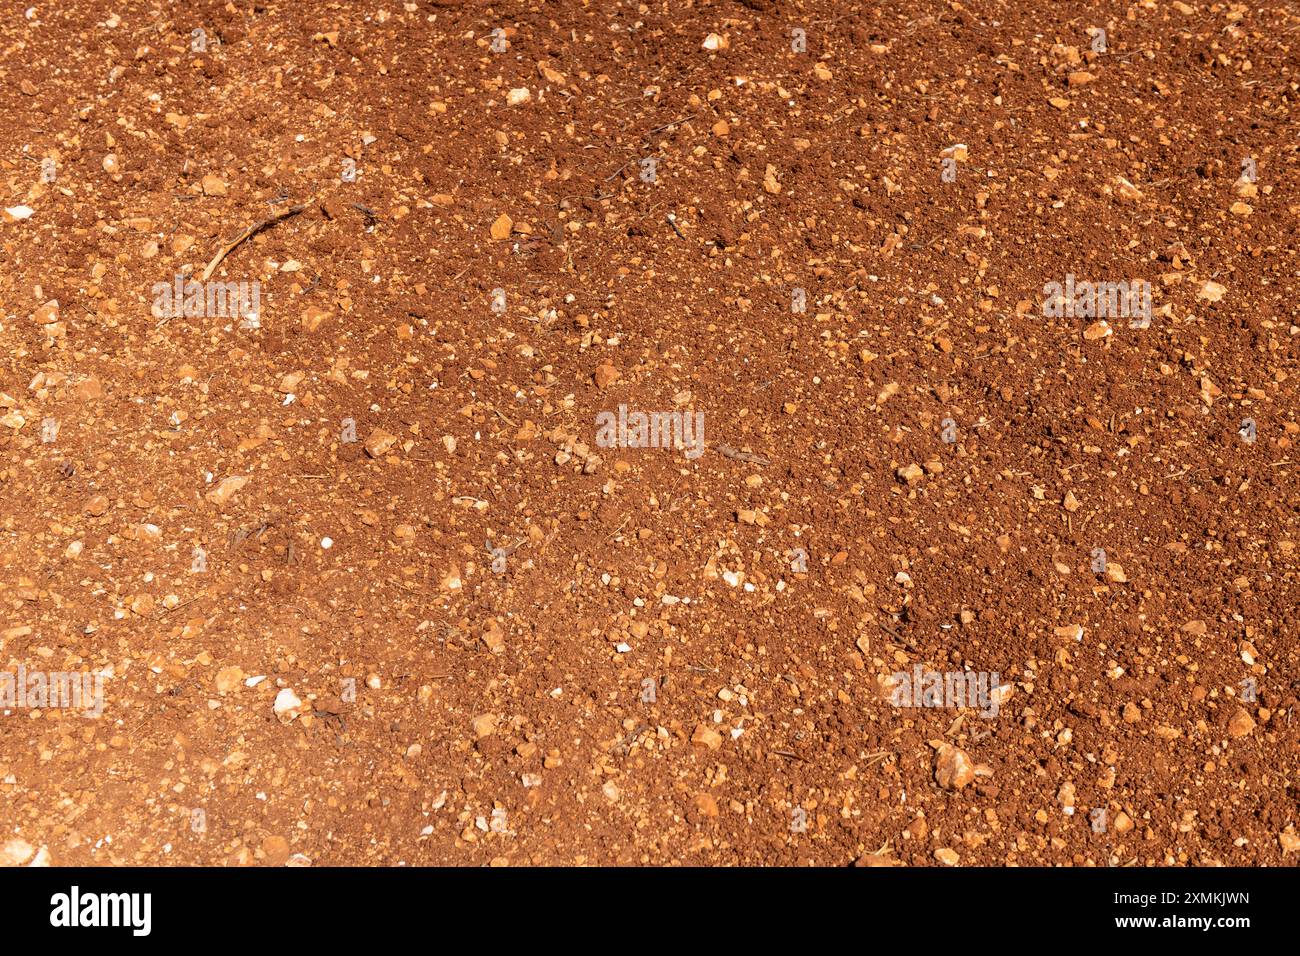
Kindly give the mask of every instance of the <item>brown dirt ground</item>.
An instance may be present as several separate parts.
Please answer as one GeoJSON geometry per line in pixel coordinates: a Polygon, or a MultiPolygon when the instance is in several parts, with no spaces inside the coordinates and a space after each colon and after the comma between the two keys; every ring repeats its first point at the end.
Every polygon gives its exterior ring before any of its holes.
{"type": "Polygon", "coordinates": [[[1287,3],[776,2],[479,4],[454,1],[21,3],[0,18],[0,206],[0,249],[0,670],[108,671],[103,716],[29,707],[0,713],[0,858],[61,864],[526,864],[1287,865],[1297,854],[1297,359],[1297,10],[1287,3]],[[304,204],[228,252],[212,278],[261,283],[260,329],[224,316],[155,316],[152,286],[197,273],[243,228],[304,204]],[[914,668],[998,672],[1009,696],[990,721],[970,709],[896,709],[881,682],[914,668]],[[1151,327],[1043,315],[1044,285],[1067,275],[1152,283],[1151,327]],[[707,452],[597,447],[595,415],[618,408],[703,411],[707,452]]]}

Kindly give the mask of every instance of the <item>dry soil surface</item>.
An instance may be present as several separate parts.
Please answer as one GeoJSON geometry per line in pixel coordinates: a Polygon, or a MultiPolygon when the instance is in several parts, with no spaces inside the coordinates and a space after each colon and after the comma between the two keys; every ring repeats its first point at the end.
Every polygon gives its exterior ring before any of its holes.
{"type": "Polygon", "coordinates": [[[22,2],[0,14],[0,693],[0,861],[16,864],[344,864],[1291,865],[1297,860],[1299,328],[1296,323],[1300,13],[1292,2],[683,2],[72,2],[22,2]],[[100,691],[76,702],[39,691],[65,673],[100,691]],[[664,425],[639,448],[638,412],[664,425]]]}

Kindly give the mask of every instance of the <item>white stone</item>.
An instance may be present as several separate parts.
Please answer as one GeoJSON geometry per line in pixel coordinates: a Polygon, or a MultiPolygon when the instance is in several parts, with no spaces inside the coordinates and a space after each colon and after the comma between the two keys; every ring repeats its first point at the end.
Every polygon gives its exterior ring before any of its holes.
{"type": "Polygon", "coordinates": [[[274,712],[279,716],[286,716],[292,719],[300,714],[302,706],[302,700],[290,688],[284,688],[278,693],[274,703],[274,712]]]}

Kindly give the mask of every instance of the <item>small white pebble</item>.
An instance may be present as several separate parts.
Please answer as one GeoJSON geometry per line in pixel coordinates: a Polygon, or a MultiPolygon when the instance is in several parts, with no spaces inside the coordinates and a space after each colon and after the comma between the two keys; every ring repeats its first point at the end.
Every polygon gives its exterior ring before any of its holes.
{"type": "Polygon", "coordinates": [[[290,688],[284,688],[278,693],[273,706],[274,712],[278,715],[287,715],[296,716],[298,711],[302,708],[302,701],[290,688]]]}

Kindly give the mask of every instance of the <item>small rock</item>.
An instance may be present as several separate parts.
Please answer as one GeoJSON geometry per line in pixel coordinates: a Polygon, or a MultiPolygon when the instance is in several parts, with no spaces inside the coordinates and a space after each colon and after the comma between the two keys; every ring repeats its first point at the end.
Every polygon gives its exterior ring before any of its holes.
{"type": "Polygon", "coordinates": [[[914,484],[924,476],[924,471],[921,466],[915,463],[911,463],[905,466],[902,466],[896,469],[896,474],[899,479],[910,485],[914,484]]]}
{"type": "Polygon", "coordinates": [[[509,215],[503,213],[493,222],[490,228],[490,234],[493,239],[498,241],[508,239],[510,235],[514,225],[513,221],[509,215]]]}
{"type": "Polygon", "coordinates": [[[1113,330],[1109,323],[1104,320],[1100,320],[1089,325],[1084,331],[1083,335],[1086,340],[1091,341],[1096,341],[1109,336],[1113,334],[1113,330]]]}
{"type": "Polygon", "coordinates": [[[609,387],[620,378],[620,372],[610,362],[605,362],[597,367],[594,374],[594,379],[597,386],[603,390],[609,387]]]}
{"type": "Polygon", "coordinates": [[[711,794],[705,793],[701,793],[696,796],[695,801],[696,806],[702,816],[710,818],[717,818],[719,815],[719,807],[716,800],[711,794]]]}
{"type": "Polygon", "coordinates": [[[939,848],[934,851],[934,855],[937,860],[946,866],[956,866],[960,860],[959,854],[950,848],[939,848]]]}
{"type": "Polygon", "coordinates": [[[499,653],[504,650],[505,644],[503,631],[496,620],[491,620],[486,627],[481,637],[483,643],[491,653],[499,653]]]}
{"type": "Polygon", "coordinates": [[[233,497],[236,493],[246,485],[250,479],[245,476],[229,476],[221,481],[217,486],[205,496],[208,501],[220,507],[224,507],[233,497]]]}
{"type": "Polygon", "coordinates": [[[283,376],[276,389],[279,394],[289,394],[294,392],[306,375],[302,372],[293,372],[283,376]]]}
{"type": "Polygon", "coordinates": [[[30,860],[36,852],[36,848],[26,841],[20,838],[12,838],[0,847],[0,867],[11,867],[22,866],[30,860]]]}
{"type": "Polygon", "coordinates": [[[1118,193],[1121,198],[1127,201],[1134,202],[1140,201],[1143,197],[1143,193],[1133,184],[1122,176],[1117,176],[1114,181],[1118,193]]]}
{"type": "Polygon", "coordinates": [[[1256,724],[1254,720],[1244,708],[1238,708],[1231,717],[1228,724],[1228,734],[1234,738],[1240,738],[1250,735],[1255,728],[1256,724]]]}
{"type": "Polygon", "coordinates": [[[390,450],[397,441],[397,437],[380,428],[376,428],[365,441],[365,449],[368,455],[373,458],[381,458],[390,450]]]}
{"type": "Polygon", "coordinates": [[[1200,299],[1213,303],[1221,300],[1226,293],[1226,287],[1214,281],[1207,280],[1201,286],[1197,294],[1200,299]]]}
{"type": "Polygon", "coordinates": [[[280,836],[273,835],[266,838],[263,842],[261,848],[266,857],[267,864],[271,866],[284,866],[289,861],[291,854],[291,849],[286,839],[280,836]]]}
{"type": "Polygon", "coordinates": [[[303,702],[289,687],[280,690],[275,699],[273,707],[274,712],[277,716],[291,720],[299,716],[303,707],[303,702]]]}
{"type": "Polygon", "coordinates": [[[701,746],[711,751],[719,750],[723,741],[722,735],[706,724],[701,723],[696,727],[691,739],[691,743],[696,746],[701,746]]]}
{"type": "Polygon", "coordinates": [[[330,313],[316,306],[309,306],[303,312],[300,321],[302,329],[307,332],[314,332],[318,330],[323,322],[330,317],[330,313]]]}
{"type": "Polygon", "coordinates": [[[34,313],[33,318],[36,323],[42,325],[46,325],[54,323],[58,321],[60,316],[60,305],[57,299],[51,299],[38,308],[34,313]]]}
{"type": "Polygon", "coordinates": [[[943,789],[960,790],[975,779],[975,769],[968,754],[960,749],[945,743],[939,747],[936,757],[935,778],[943,789]]]}
{"type": "Polygon", "coordinates": [[[90,401],[97,400],[103,397],[103,391],[102,384],[97,376],[90,375],[81,380],[72,388],[71,393],[74,398],[83,401],[90,401]]]}

